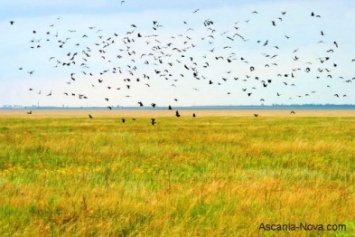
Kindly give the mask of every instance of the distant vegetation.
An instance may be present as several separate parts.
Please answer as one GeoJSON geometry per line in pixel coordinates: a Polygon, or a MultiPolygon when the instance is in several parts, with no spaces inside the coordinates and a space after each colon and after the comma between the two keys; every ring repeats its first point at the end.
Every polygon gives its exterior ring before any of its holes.
{"type": "MultiPolygon", "coordinates": [[[[214,109],[216,110],[221,109],[288,109],[292,108],[305,109],[355,109],[355,104],[275,104],[271,105],[215,105],[193,106],[175,106],[175,108],[184,109],[207,109],[209,110],[214,109]]],[[[60,107],[52,106],[40,106],[32,105],[34,106],[11,105],[3,105],[1,109],[24,109],[28,108],[45,109],[107,109],[107,107],[68,107],[64,106],[60,107]]],[[[147,110],[151,110],[144,107],[143,108],[138,106],[134,107],[126,106],[116,106],[112,109],[132,109],[147,110]]],[[[168,108],[158,106],[154,109],[166,109],[168,108]]]]}

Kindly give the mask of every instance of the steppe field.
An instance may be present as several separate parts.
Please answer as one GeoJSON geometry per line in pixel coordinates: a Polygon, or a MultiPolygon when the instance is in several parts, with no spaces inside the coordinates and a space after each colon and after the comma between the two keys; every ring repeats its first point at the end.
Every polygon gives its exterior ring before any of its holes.
{"type": "Polygon", "coordinates": [[[293,116],[288,110],[238,111],[194,111],[198,117],[192,118],[192,111],[180,111],[181,117],[177,119],[172,111],[35,111],[30,115],[23,111],[0,111],[0,236],[355,236],[355,110],[309,111],[297,111],[293,116]],[[153,117],[157,120],[154,126],[150,122],[153,117]],[[300,230],[291,228],[300,225],[300,230]],[[88,114],[94,118],[89,120],[88,114]]]}

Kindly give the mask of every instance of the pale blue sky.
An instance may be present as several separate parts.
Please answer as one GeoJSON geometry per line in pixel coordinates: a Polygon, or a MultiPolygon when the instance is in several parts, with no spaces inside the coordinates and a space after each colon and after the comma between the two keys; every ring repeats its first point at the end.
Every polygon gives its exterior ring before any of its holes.
{"type": "Polygon", "coordinates": [[[169,1],[149,1],[127,0],[123,3],[111,0],[97,1],[77,1],[13,0],[0,3],[0,106],[6,104],[72,106],[131,106],[142,100],[145,106],[155,102],[158,106],[177,105],[215,105],[331,103],[340,104],[355,104],[355,99],[355,61],[354,33],[355,29],[355,1],[231,1],[169,1]],[[76,52],[76,65],[68,66],[57,65],[56,61],[65,62],[76,52]],[[123,43],[125,36],[136,41],[127,44],[123,43]],[[213,20],[213,25],[205,27],[204,20],[213,20]],[[153,30],[153,21],[157,21],[160,28],[153,30]],[[67,42],[62,48],[58,48],[62,40],[67,42]],[[88,97],[80,100],[78,93],[88,97]],[[106,47],[108,39],[115,41],[106,47]],[[71,80],[71,73],[75,73],[75,81],[71,80]],[[312,18],[311,12],[321,16],[312,18]],[[163,72],[156,75],[154,68],[163,72]],[[326,56],[331,59],[321,63],[326,56]],[[193,75],[193,69],[197,74],[197,80],[193,75]],[[150,79],[144,78],[144,74],[149,75],[150,79]],[[85,52],[91,55],[86,59],[85,52]],[[109,71],[100,76],[105,69],[109,71]],[[100,84],[97,79],[104,79],[100,84]],[[138,38],[138,33],[144,36],[138,38]],[[103,55],[100,50],[106,50],[103,55]],[[223,59],[216,60],[221,55],[223,59]],[[14,25],[9,24],[13,19],[14,25]],[[245,42],[236,33],[243,37],[245,42]]]}

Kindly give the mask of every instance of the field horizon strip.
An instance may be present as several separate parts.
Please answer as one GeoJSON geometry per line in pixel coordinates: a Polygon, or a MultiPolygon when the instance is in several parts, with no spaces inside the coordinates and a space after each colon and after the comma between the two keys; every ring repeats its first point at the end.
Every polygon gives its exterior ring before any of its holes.
{"type": "MultiPolygon", "coordinates": [[[[112,109],[114,110],[102,109],[98,110],[94,109],[89,110],[85,109],[32,109],[0,109],[0,118],[87,118],[90,113],[94,118],[98,117],[105,118],[131,118],[142,117],[140,118],[149,117],[147,118],[156,117],[171,117],[175,115],[175,110],[153,109],[155,108],[147,109],[112,109]],[[34,112],[30,115],[26,113],[30,111],[34,112]]],[[[292,109],[253,109],[255,110],[233,109],[228,110],[220,109],[213,110],[197,109],[198,110],[190,109],[178,110],[183,117],[191,117],[194,112],[199,117],[251,117],[255,114],[257,114],[261,117],[337,117],[355,117],[355,109],[332,109],[328,110],[322,109],[294,109],[295,114],[291,114],[292,109]]]]}
{"type": "Polygon", "coordinates": [[[102,114],[90,119],[82,114],[71,117],[67,114],[55,117],[48,115],[28,116],[24,114],[0,114],[0,225],[0,236],[355,236],[355,117],[348,114],[344,116],[326,113],[314,116],[291,116],[287,110],[280,116],[265,115],[255,118],[249,110],[249,116],[221,115],[212,117],[207,113],[193,119],[185,110],[180,118],[162,116],[157,118],[157,125],[151,126],[149,113],[135,118],[127,117],[124,124],[121,120],[122,116],[106,116],[102,114]],[[261,223],[278,224],[344,224],[348,229],[335,231],[267,231],[259,229],[261,223]]]}

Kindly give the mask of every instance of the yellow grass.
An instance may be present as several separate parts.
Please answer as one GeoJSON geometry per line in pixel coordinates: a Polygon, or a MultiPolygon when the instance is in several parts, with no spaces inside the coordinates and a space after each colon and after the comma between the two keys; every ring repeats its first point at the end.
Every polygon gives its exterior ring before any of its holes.
{"type": "MultiPolygon", "coordinates": [[[[89,110],[84,109],[80,110],[34,110],[32,115],[28,115],[29,118],[33,117],[36,118],[44,118],[48,117],[53,118],[73,118],[88,117],[88,114],[92,114],[96,117],[108,117],[106,118],[119,117],[168,117],[174,115],[174,111],[164,110],[126,110],[122,109],[116,110],[89,110]]],[[[275,116],[290,117],[290,110],[178,110],[182,116],[192,116],[192,113],[196,113],[197,116],[206,117],[218,117],[229,116],[236,117],[253,116],[254,113],[258,114],[263,117],[273,117],[275,116]]],[[[291,116],[295,117],[355,117],[355,110],[295,110],[297,113],[291,116]]],[[[0,117],[14,117],[21,118],[30,110],[22,110],[0,110],[0,117]]]]}
{"type": "Polygon", "coordinates": [[[0,116],[0,227],[0,236],[355,236],[355,117],[353,111],[297,111],[295,116],[286,111],[207,111],[196,111],[198,118],[191,118],[192,111],[181,111],[182,118],[173,117],[175,111],[35,111],[31,116],[22,111],[1,111],[0,116]],[[297,231],[268,231],[259,229],[261,224],[336,224],[339,228],[346,224],[346,230],[328,231],[309,230],[297,231]],[[156,126],[150,125],[150,117],[157,117],[156,126]],[[127,118],[125,125],[120,121],[123,116],[127,118]],[[90,120],[87,116],[90,112],[95,118],[90,120]],[[252,113],[259,113],[260,117],[254,118],[252,113]]]}

